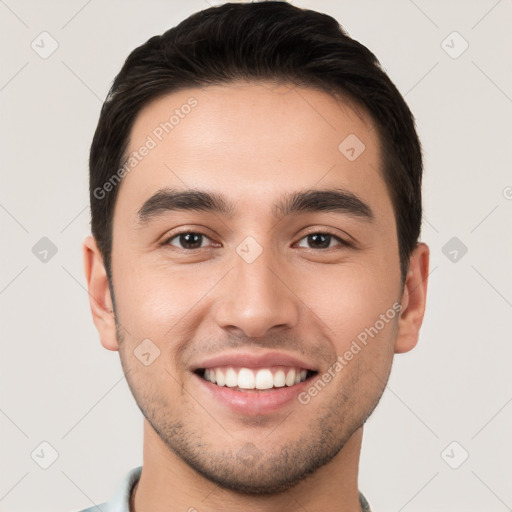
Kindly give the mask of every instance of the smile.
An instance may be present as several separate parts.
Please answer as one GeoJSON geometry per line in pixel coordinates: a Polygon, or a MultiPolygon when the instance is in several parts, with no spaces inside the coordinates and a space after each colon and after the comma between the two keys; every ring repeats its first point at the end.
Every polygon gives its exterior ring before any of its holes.
{"type": "Polygon", "coordinates": [[[217,367],[202,369],[198,369],[197,373],[204,379],[221,387],[225,386],[240,391],[245,391],[256,390],[261,391],[293,386],[302,382],[313,376],[316,372],[298,367],[289,367],[279,366],[264,368],[256,368],[234,367],[231,366],[227,367],[217,367]]]}

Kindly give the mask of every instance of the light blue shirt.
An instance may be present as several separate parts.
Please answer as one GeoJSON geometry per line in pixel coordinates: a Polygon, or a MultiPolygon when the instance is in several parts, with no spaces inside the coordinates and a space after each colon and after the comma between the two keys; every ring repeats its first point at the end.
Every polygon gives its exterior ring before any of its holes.
{"type": "Polygon", "coordinates": [[[140,477],[142,469],[142,465],[131,470],[120,483],[110,501],[82,510],[81,512],[130,512],[130,498],[133,487],[138,481],[140,477]]]}
{"type": "MultiPolygon", "coordinates": [[[[140,477],[142,469],[142,465],[131,470],[120,483],[111,500],[107,502],[82,510],[81,512],[130,512],[130,498],[133,487],[138,481],[140,477]]],[[[359,492],[359,498],[363,512],[371,512],[370,508],[367,501],[363,495],[359,492]]]]}

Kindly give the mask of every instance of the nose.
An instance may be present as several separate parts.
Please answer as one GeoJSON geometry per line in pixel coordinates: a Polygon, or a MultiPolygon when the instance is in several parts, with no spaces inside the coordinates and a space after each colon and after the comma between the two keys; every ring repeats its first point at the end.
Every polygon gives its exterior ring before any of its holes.
{"type": "Polygon", "coordinates": [[[229,281],[222,291],[222,296],[218,297],[215,315],[217,325],[233,334],[238,334],[253,338],[258,338],[269,334],[271,330],[293,328],[298,324],[300,300],[292,291],[289,275],[277,263],[270,250],[264,250],[256,260],[249,263],[235,253],[233,261],[235,266],[226,277],[229,281]]]}

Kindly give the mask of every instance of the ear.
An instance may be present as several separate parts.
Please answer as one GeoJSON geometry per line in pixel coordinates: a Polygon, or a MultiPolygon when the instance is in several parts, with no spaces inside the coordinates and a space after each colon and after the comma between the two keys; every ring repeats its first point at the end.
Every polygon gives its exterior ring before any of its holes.
{"type": "Polygon", "coordinates": [[[412,350],[418,342],[419,332],[423,319],[425,310],[429,265],[429,249],[427,245],[423,243],[419,243],[413,251],[410,258],[409,266],[401,302],[402,308],[398,325],[398,335],[395,344],[395,353],[403,353],[412,350]]]}
{"type": "Polygon", "coordinates": [[[84,268],[86,279],[88,284],[89,300],[94,323],[98,331],[103,348],[114,351],[119,349],[119,344],[117,339],[116,328],[111,296],[106,272],[102,256],[97,246],[96,241],[92,236],[87,236],[83,243],[84,268]]]}

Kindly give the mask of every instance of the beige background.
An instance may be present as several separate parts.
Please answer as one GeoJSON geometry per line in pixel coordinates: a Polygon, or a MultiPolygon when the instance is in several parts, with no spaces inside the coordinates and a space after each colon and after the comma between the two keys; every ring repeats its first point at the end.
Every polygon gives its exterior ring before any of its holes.
{"type": "MultiPolygon", "coordinates": [[[[296,5],[314,8],[335,16],[348,31],[376,54],[414,112],[425,153],[425,220],[422,237],[432,249],[429,303],[420,343],[411,354],[397,356],[386,393],[367,425],[360,469],[360,486],[375,512],[470,511],[498,512],[511,510],[512,450],[511,322],[512,302],[511,263],[512,178],[511,174],[512,108],[512,4],[510,0],[452,1],[296,1],[296,5]],[[455,470],[447,464],[458,465],[466,451],[470,457],[455,470]],[[464,47],[465,40],[470,47],[457,58],[451,58],[464,47]],[[459,248],[445,243],[457,236],[459,248]],[[462,257],[460,242],[469,250],[462,257]]],[[[91,320],[81,261],[81,242],[89,228],[87,158],[103,97],[129,52],[151,36],[165,31],[193,12],[208,7],[207,1],[75,0],[62,1],[8,0],[0,2],[0,141],[0,223],[1,227],[0,278],[1,351],[0,366],[0,512],[69,512],[106,501],[126,472],[142,462],[142,418],[124,379],[117,354],[102,349],[91,320]],[[30,456],[46,440],[59,455],[49,469],[42,469],[30,456]],[[31,251],[42,237],[48,237],[59,251],[44,264],[31,251]],[[47,52],[55,39],[59,48],[45,60],[30,46],[33,40],[42,52],[41,36],[47,52]]],[[[51,448],[43,446],[44,458],[48,464],[51,448]]]]}

